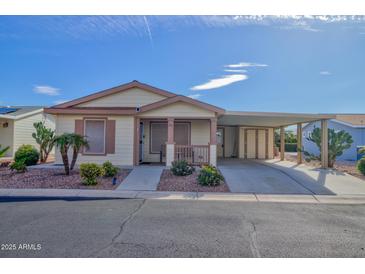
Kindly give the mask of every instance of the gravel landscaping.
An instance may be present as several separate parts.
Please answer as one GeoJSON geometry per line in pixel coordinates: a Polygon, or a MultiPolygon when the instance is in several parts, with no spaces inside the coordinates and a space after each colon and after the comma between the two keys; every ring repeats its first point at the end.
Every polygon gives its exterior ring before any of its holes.
{"type": "Polygon", "coordinates": [[[230,192],[229,188],[225,182],[223,182],[218,186],[214,187],[204,186],[199,185],[197,179],[199,174],[196,170],[193,174],[185,176],[177,176],[173,175],[171,171],[166,169],[162,173],[159,184],[157,190],[160,191],[170,191],[193,192],[230,192]]]}
{"type": "Polygon", "coordinates": [[[89,186],[83,185],[78,170],[71,171],[70,176],[65,176],[63,168],[51,168],[30,168],[26,173],[17,173],[13,172],[8,168],[0,168],[0,188],[46,188],[69,189],[102,189],[111,190],[116,188],[127,176],[132,171],[129,169],[124,169],[119,172],[117,183],[116,185],[112,185],[112,178],[100,178],[97,185],[93,186],[89,186]]]}

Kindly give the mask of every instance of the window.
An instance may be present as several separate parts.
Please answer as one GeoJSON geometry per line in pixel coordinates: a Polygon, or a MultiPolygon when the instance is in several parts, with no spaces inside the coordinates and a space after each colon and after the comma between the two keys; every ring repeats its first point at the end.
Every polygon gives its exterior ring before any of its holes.
{"type": "Polygon", "coordinates": [[[105,152],[105,120],[91,120],[87,119],[86,121],[85,119],[85,135],[87,139],[89,144],[89,148],[85,148],[84,153],[87,154],[104,154],[105,152]]]}
{"type": "MultiPolygon", "coordinates": [[[[161,147],[166,144],[168,131],[166,122],[151,122],[150,128],[151,132],[150,137],[150,153],[160,153],[161,147]]],[[[174,127],[174,140],[177,145],[190,145],[190,123],[175,122],[174,127]]]]}

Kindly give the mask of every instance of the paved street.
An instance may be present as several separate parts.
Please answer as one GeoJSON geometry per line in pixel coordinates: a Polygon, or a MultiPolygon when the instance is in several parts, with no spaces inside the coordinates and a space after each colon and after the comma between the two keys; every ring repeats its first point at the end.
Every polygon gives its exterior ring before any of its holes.
{"type": "Polygon", "coordinates": [[[14,244],[16,251],[0,250],[0,257],[365,257],[365,205],[342,205],[242,202],[150,200],[133,199],[69,200],[10,200],[2,199],[0,203],[0,241],[3,249],[9,249],[9,244],[14,244]],[[31,244],[41,244],[41,250],[31,250],[31,244]],[[18,248],[28,243],[28,250],[18,248]]]}

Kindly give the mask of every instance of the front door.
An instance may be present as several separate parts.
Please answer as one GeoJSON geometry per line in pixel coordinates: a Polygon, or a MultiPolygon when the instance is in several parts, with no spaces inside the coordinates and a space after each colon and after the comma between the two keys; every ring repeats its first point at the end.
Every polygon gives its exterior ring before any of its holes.
{"type": "Polygon", "coordinates": [[[217,157],[221,157],[220,158],[224,157],[224,128],[218,128],[217,131],[217,157]]]}
{"type": "Polygon", "coordinates": [[[145,141],[143,140],[144,134],[144,126],[142,121],[140,124],[140,128],[139,133],[140,131],[139,142],[139,162],[143,162],[143,158],[144,154],[143,152],[144,146],[143,142],[145,141]]]}

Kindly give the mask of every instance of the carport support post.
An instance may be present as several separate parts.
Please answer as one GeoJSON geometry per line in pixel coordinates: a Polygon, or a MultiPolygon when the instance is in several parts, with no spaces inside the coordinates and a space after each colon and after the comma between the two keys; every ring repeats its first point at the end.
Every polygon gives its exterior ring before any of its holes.
{"type": "Polygon", "coordinates": [[[322,168],[328,168],[328,121],[326,120],[321,120],[321,164],[322,168]]]}
{"type": "Polygon", "coordinates": [[[302,163],[302,125],[303,124],[299,123],[297,125],[297,163],[300,164],[302,163]]]}
{"type": "Polygon", "coordinates": [[[281,126],[280,129],[280,160],[283,161],[285,157],[285,127],[281,126]]]}

